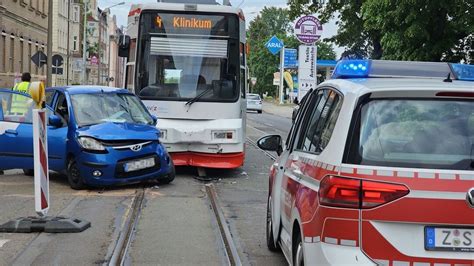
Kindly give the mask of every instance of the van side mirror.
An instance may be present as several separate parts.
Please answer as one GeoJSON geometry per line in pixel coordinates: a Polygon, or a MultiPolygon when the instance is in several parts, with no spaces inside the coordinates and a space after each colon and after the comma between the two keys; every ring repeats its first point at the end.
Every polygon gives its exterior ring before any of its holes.
{"type": "Polygon", "coordinates": [[[269,135],[261,138],[257,141],[257,145],[260,149],[268,151],[273,151],[277,153],[279,156],[283,152],[282,141],[282,137],[279,135],[269,135]]]}
{"type": "Polygon", "coordinates": [[[121,35],[119,38],[119,47],[118,56],[127,58],[129,57],[129,53],[131,40],[130,36],[126,35],[121,35]]]}
{"type": "Polygon", "coordinates": [[[294,107],[292,113],[292,123],[295,123],[298,113],[298,111],[300,107],[299,105],[298,105],[294,107]]]}

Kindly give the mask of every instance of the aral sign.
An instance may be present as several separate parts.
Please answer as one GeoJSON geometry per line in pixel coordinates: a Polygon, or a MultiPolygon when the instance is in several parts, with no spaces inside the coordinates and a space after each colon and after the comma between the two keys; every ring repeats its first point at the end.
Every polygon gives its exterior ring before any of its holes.
{"type": "Polygon", "coordinates": [[[301,43],[308,44],[312,44],[319,40],[321,36],[322,30],[323,30],[322,25],[318,19],[313,16],[310,15],[299,18],[295,24],[295,32],[296,36],[301,43]]]}

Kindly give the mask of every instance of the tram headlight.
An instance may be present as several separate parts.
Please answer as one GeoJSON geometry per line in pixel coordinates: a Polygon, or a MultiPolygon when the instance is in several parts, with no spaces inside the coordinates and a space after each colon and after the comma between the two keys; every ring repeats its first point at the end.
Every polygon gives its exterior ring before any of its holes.
{"type": "Polygon", "coordinates": [[[221,140],[228,139],[234,139],[235,135],[235,132],[233,131],[213,131],[212,134],[212,138],[215,139],[221,140]]]}

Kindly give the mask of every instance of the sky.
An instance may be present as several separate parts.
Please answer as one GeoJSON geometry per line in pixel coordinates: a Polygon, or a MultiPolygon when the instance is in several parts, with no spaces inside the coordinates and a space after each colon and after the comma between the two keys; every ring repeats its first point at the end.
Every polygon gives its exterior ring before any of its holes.
{"type": "MultiPolygon", "coordinates": [[[[287,7],[286,0],[230,0],[233,6],[238,6],[243,9],[246,19],[248,25],[258,14],[265,6],[283,7],[287,7]]],[[[154,3],[158,0],[142,0],[138,1],[134,0],[132,1],[125,1],[126,5],[117,6],[112,8],[111,11],[112,14],[116,15],[119,26],[127,24],[127,18],[130,8],[133,3],[154,3]]],[[[333,20],[323,25],[323,29],[322,38],[327,38],[335,35],[337,31],[337,27],[334,20],[333,20]]],[[[121,0],[98,0],[99,8],[106,8],[114,4],[121,2],[121,0]]],[[[339,47],[334,47],[338,57],[338,59],[344,49],[339,47]]],[[[218,2],[222,2],[222,0],[217,0],[218,2]]]]}

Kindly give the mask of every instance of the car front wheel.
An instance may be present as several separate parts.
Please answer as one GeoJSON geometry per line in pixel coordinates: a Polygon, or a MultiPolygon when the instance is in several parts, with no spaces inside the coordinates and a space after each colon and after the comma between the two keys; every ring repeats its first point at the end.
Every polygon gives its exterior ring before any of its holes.
{"type": "Polygon", "coordinates": [[[86,186],[84,182],[82,175],[81,177],[80,171],[75,160],[73,158],[69,160],[67,170],[67,174],[68,182],[71,188],[76,190],[80,190],[85,188],[86,186]]]}

